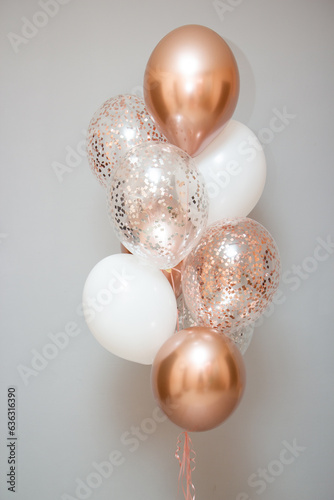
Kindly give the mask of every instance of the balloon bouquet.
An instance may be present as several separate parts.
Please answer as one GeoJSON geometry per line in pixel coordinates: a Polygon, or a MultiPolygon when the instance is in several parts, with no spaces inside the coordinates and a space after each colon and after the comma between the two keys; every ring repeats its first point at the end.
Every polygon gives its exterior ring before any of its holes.
{"type": "Polygon", "coordinates": [[[185,499],[193,499],[191,442],[187,431],[206,431],[219,425],[235,410],[243,394],[245,383],[244,355],[252,336],[252,323],[265,311],[279,285],[280,263],[277,246],[268,231],[256,221],[246,217],[260,198],[265,183],[266,163],[262,147],[255,135],[244,125],[232,119],[239,93],[239,73],[233,54],[226,42],[211,29],[196,25],[187,25],[176,29],[163,38],[152,52],[144,76],[144,100],[134,95],[122,95],[109,99],[97,110],[90,123],[87,142],[89,163],[95,175],[106,189],[110,221],[122,245],[122,251],[99,262],[88,275],[83,292],[83,309],[86,321],[95,338],[113,354],[135,362],[152,365],[151,378],[154,397],[168,418],[184,430],[179,437],[176,455],[180,462],[185,499]],[[185,437],[183,459],[179,457],[181,437],[185,437]]]}

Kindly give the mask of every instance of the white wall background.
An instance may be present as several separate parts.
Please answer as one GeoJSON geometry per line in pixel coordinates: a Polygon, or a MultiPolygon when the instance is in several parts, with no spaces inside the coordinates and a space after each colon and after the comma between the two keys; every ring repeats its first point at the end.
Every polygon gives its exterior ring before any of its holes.
{"type": "Polygon", "coordinates": [[[280,247],[284,276],[281,286],[283,302],[272,308],[257,331],[245,359],[248,377],[246,393],[235,415],[214,431],[191,435],[197,455],[194,477],[197,500],[280,500],[284,498],[303,500],[328,500],[333,497],[334,333],[333,162],[333,27],[334,1],[221,0],[220,17],[210,0],[173,0],[165,1],[65,0],[45,26],[11,43],[7,33],[21,35],[25,19],[43,24],[38,0],[1,0],[1,209],[0,232],[1,274],[1,338],[0,433],[1,499],[32,500],[64,500],[84,498],[83,489],[76,493],[77,477],[84,481],[95,470],[92,463],[107,460],[112,450],[119,449],[126,461],[86,497],[96,500],[169,499],[177,497],[178,464],[173,456],[179,428],[168,422],[161,423],[133,452],[119,440],[122,434],[151,416],[155,405],[150,389],[149,368],[120,360],[99,346],[76,311],[87,274],[100,259],[120,249],[108,223],[103,190],[95,180],[82,153],[82,141],[91,116],[103,101],[114,95],[133,92],[141,83],[148,56],[161,38],[175,27],[192,23],[203,24],[215,30],[228,41],[237,59],[241,76],[241,94],[235,116],[262,137],[269,137],[262,129],[269,127],[275,110],[292,114],[281,133],[274,133],[265,150],[268,163],[268,177],[265,191],[252,216],[268,228],[280,247]],[[49,334],[63,331],[68,322],[76,322],[80,331],[46,366],[23,382],[18,372],[19,364],[31,368],[34,348],[39,352],[50,342],[49,334]],[[7,492],[7,386],[17,387],[17,493],[7,492]],[[294,441],[302,448],[289,464],[276,465],[285,441],[292,445],[294,441]],[[316,261],[313,256],[320,239],[331,242],[316,261]],[[60,182],[53,168],[56,161],[68,167],[60,182]],[[69,150],[79,151],[76,161],[65,158],[69,150]],[[266,478],[259,482],[259,468],[267,469],[266,478]]]}

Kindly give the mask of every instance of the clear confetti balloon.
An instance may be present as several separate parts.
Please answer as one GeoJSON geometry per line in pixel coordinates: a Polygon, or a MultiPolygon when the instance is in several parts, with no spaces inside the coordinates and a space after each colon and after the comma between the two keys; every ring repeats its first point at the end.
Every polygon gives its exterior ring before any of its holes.
{"type": "MultiPolygon", "coordinates": [[[[216,333],[223,333],[233,341],[237,346],[240,350],[243,355],[245,354],[249,346],[253,336],[254,328],[254,324],[249,324],[239,330],[231,332],[230,331],[218,332],[216,333]]],[[[190,311],[185,302],[183,294],[181,294],[177,300],[178,317],[177,324],[177,329],[181,330],[189,328],[196,326],[203,326],[200,320],[197,324],[191,315],[190,311]]]]}
{"type": "Polygon", "coordinates": [[[198,325],[194,319],[192,317],[188,307],[187,306],[185,302],[183,294],[181,293],[177,300],[177,308],[178,312],[177,329],[181,330],[193,327],[198,325]]]}
{"type": "Polygon", "coordinates": [[[183,260],[199,240],[205,228],[208,215],[208,201],[204,181],[194,161],[189,155],[177,147],[159,142],[149,144],[142,144],[132,149],[122,160],[115,174],[108,193],[108,199],[110,220],[121,243],[132,253],[148,260],[151,264],[163,269],[171,269],[183,260]]]}
{"type": "Polygon", "coordinates": [[[234,219],[224,219],[210,226],[203,235],[198,245],[193,250],[186,259],[182,279],[182,288],[186,303],[192,315],[198,324],[205,325],[226,333],[235,332],[252,323],[263,313],[278,288],[280,275],[280,262],[278,248],[270,233],[260,223],[248,218],[236,218],[234,219]]]}
{"type": "Polygon", "coordinates": [[[236,331],[229,332],[227,331],[224,332],[226,335],[228,337],[236,344],[240,351],[243,356],[246,352],[251,342],[253,336],[254,330],[254,324],[249,324],[251,325],[247,325],[236,331]]]}
{"type": "Polygon", "coordinates": [[[87,139],[87,153],[90,166],[93,172],[99,180],[101,184],[105,186],[113,175],[115,169],[118,165],[119,159],[133,147],[145,141],[161,141],[166,142],[166,138],[157,130],[155,125],[145,106],[144,100],[138,96],[132,95],[119,95],[104,102],[94,115],[89,125],[87,139]]]}

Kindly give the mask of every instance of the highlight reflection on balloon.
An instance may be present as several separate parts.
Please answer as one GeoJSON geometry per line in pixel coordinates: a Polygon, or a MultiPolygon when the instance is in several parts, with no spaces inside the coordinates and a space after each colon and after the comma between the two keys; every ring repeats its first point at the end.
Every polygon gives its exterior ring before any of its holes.
{"type": "Polygon", "coordinates": [[[147,108],[153,117],[159,128],[171,143],[176,145],[192,156],[202,151],[224,126],[231,117],[235,109],[239,93],[239,75],[237,65],[233,54],[226,42],[216,33],[207,27],[196,25],[187,25],[177,28],[168,34],[161,40],[153,51],[147,64],[144,79],[144,97],[147,108]]]}
{"type": "Polygon", "coordinates": [[[153,393],[158,404],[173,423],[189,431],[205,431],[220,425],[233,412],[240,402],[245,387],[245,370],[242,355],[230,339],[206,327],[195,327],[178,332],[168,339],[159,350],[152,365],[151,378],[153,393]]]}
{"type": "Polygon", "coordinates": [[[150,144],[142,144],[134,148],[124,157],[115,173],[108,195],[109,210],[110,220],[121,243],[133,253],[148,260],[151,264],[163,269],[169,269],[179,264],[199,240],[205,228],[208,214],[208,201],[203,179],[194,161],[190,156],[176,146],[155,142],[150,144]]]}
{"type": "Polygon", "coordinates": [[[254,322],[263,312],[272,299],[279,285],[280,271],[280,262],[278,248],[270,233],[259,223],[249,218],[223,219],[210,226],[203,235],[199,243],[188,256],[185,262],[182,278],[182,287],[185,300],[190,311],[197,323],[225,332],[233,332],[254,322]]]}

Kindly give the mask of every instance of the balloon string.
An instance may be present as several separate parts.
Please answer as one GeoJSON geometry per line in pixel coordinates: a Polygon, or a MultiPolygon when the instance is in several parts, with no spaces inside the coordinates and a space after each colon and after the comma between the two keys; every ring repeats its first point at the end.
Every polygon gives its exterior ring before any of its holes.
{"type": "Polygon", "coordinates": [[[176,292],[174,279],[173,272],[174,269],[172,267],[170,270],[171,277],[172,287],[175,295],[176,292]]]}
{"type": "MultiPolygon", "coordinates": [[[[173,268],[172,267],[170,271],[171,275],[172,288],[174,292],[174,294],[176,294],[175,281],[174,283],[173,271],[180,271],[178,270],[173,268]]],[[[179,312],[177,309],[177,323],[176,328],[177,326],[177,333],[179,330],[179,312]]]]}
{"type": "Polygon", "coordinates": [[[192,447],[192,442],[186,430],[178,436],[177,442],[177,446],[175,456],[179,462],[180,467],[178,487],[178,492],[179,494],[180,483],[182,484],[182,488],[185,500],[195,500],[195,487],[193,483],[192,484],[191,474],[195,469],[195,460],[196,454],[192,447]],[[182,435],[184,435],[184,439],[182,459],[180,458],[180,454],[182,442],[182,435]]]}

